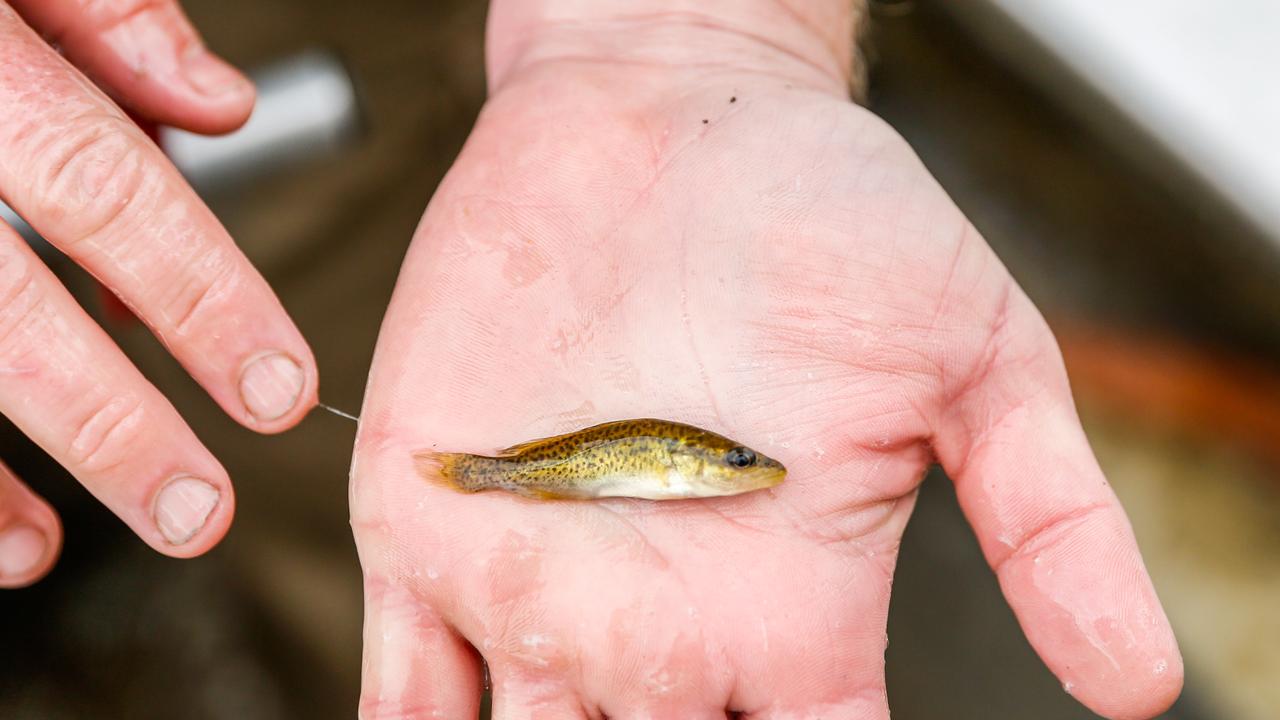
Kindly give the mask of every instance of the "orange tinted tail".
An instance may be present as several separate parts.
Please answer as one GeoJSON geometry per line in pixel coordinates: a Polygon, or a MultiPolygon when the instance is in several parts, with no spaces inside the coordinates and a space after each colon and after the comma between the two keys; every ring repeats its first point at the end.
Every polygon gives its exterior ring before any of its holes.
{"type": "Polygon", "coordinates": [[[420,451],[414,454],[415,466],[420,476],[429,482],[462,492],[475,492],[463,484],[457,476],[456,469],[459,455],[455,453],[444,453],[432,451],[420,451]]]}

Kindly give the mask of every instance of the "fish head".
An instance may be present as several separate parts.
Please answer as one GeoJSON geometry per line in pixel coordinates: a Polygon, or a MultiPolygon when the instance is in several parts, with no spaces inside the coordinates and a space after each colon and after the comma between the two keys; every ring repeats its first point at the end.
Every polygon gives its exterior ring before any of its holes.
{"type": "Polygon", "coordinates": [[[719,496],[732,495],[777,486],[784,480],[786,473],[785,467],[779,462],[747,447],[730,442],[696,442],[683,445],[672,453],[674,464],[687,483],[695,489],[698,496],[719,496]]]}

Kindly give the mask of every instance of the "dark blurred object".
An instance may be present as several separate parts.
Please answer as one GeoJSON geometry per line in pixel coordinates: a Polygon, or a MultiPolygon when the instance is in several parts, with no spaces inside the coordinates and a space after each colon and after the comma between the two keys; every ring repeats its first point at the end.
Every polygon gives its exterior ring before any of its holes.
{"type": "Polygon", "coordinates": [[[208,137],[170,128],[160,130],[160,144],[189,181],[201,192],[226,190],[249,183],[268,173],[284,171],[339,151],[356,137],[362,125],[362,115],[354,80],[334,53],[312,50],[288,58],[251,74],[259,93],[254,111],[246,125],[232,134],[219,137],[208,137]]]}
{"type": "Polygon", "coordinates": [[[239,586],[213,563],[158,562],[153,552],[139,544],[108,542],[113,554],[97,553],[92,565],[61,567],[62,581],[35,591],[8,594],[0,606],[6,616],[0,622],[4,642],[0,654],[0,716],[8,720],[79,720],[85,718],[129,718],[133,720],[288,720],[294,717],[283,694],[286,657],[264,653],[262,648],[285,643],[256,611],[239,586]]]}
{"type": "Polygon", "coordinates": [[[1152,179],[1183,192],[1190,201],[1234,216],[1255,229],[1275,253],[1280,247],[1280,134],[1280,94],[1273,91],[1275,67],[1280,66],[1280,5],[1270,0],[1240,0],[1225,5],[1188,0],[1132,0],[1122,3],[1095,3],[1072,0],[970,0],[966,2],[935,2],[929,4],[955,19],[1008,67],[1108,140],[1127,161],[1151,171],[1152,179]]]}
{"type": "Polygon", "coordinates": [[[1052,63],[1042,52],[1017,56],[1020,45],[1012,35],[1000,43],[975,35],[954,18],[961,4],[919,0],[907,16],[879,18],[871,35],[873,58],[869,106],[902,133],[1038,305],[1053,318],[1086,318],[1091,324],[1153,329],[1195,342],[1280,362],[1280,248],[1168,158],[1167,153],[1088,94],[1067,75],[1052,75],[1052,63]]]}

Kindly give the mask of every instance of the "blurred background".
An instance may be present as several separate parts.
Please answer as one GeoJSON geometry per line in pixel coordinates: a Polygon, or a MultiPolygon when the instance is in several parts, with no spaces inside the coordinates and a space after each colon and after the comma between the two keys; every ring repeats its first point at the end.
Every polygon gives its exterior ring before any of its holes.
{"type": "MultiPolygon", "coordinates": [[[[1128,512],[1186,658],[1188,690],[1167,718],[1264,720],[1280,714],[1280,291],[1280,95],[1272,88],[1279,65],[1280,9],[1265,0],[1204,4],[1188,0],[1111,3],[918,0],[876,3],[869,43],[872,70],[869,106],[902,132],[1046,314],[1057,331],[1090,438],[1128,512]]],[[[58,271],[175,403],[237,481],[238,517],[228,541],[199,562],[173,561],[154,554],[11,428],[0,428],[0,455],[61,511],[68,534],[62,560],[52,575],[31,590],[0,593],[0,719],[169,718],[261,720],[354,717],[360,665],[360,575],[346,520],[346,473],[354,425],[318,412],[284,437],[258,437],[227,420],[149,337],[65,263],[58,271]]],[[[400,260],[426,201],[457,153],[484,98],[482,45],[485,4],[479,0],[339,2],[335,0],[187,0],[186,7],[213,47],[260,78],[264,100],[247,130],[211,143],[168,132],[160,138],[278,292],[317,352],[327,403],[357,410],[376,334],[400,260]]],[[[929,477],[903,544],[890,615],[889,691],[895,719],[1092,718],[1061,689],[1024,641],[940,473],[929,477]]]]}

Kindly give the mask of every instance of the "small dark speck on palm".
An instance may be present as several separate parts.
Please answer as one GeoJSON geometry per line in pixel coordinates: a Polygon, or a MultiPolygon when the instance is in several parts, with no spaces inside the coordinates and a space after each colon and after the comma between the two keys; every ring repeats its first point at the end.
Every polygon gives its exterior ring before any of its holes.
{"type": "Polygon", "coordinates": [[[729,100],[730,103],[736,103],[737,98],[735,97],[737,96],[731,96],[731,97],[729,100]]]}

